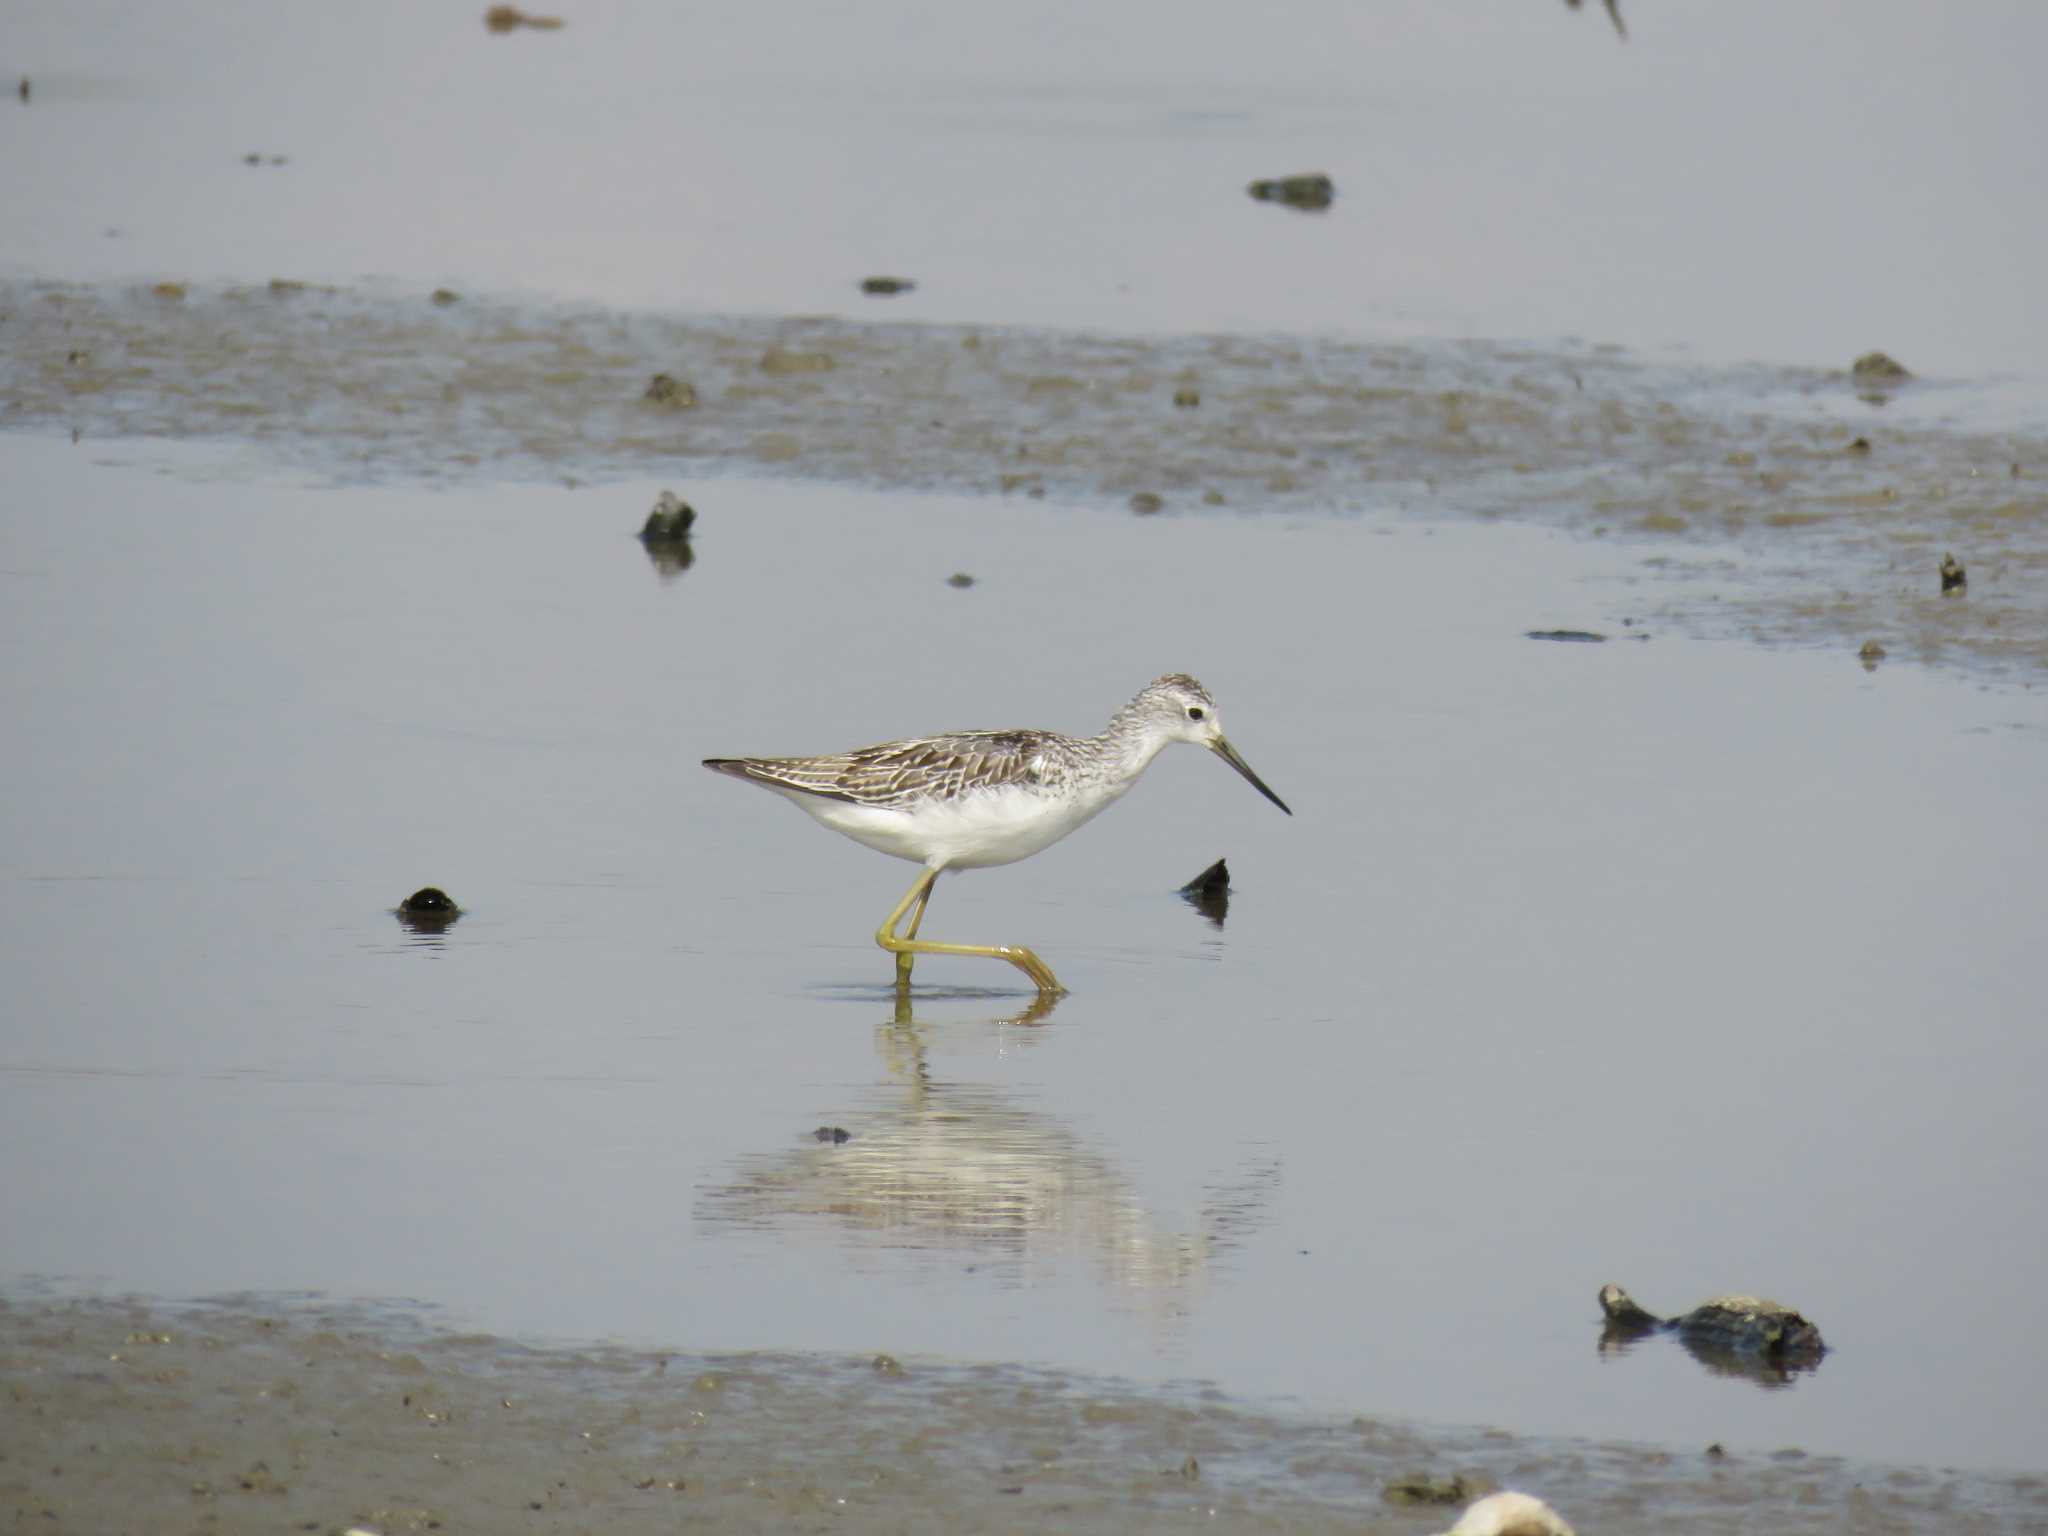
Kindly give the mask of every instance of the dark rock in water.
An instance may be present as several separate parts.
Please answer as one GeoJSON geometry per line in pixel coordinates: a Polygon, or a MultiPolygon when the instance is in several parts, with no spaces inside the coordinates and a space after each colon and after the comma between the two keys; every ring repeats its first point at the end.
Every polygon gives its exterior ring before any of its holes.
{"type": "Polygon", "coordinates": [[[963,572],[956,572],[948,578],[948,585],[957,589],[965,589],[973,587],[976,579],[971,574],[963,572]]]}
{"type": "Polygon", "coordinates": [[[1858,653],[1858,658],[1866,671],[1875,671],[1879,663],[1885,659],[1888,653],[1885,647],[1875,639],[1864,643],[1858,653]]]}
{"type": "Polygon", "coordinates": [[[1188,386],[1176,390],[1172,402],[1175,407],[1184,409],[1200,407],[1201,399],[1199,391],[1188,386]]]}
{"type": "Polygon", "coordinates": [[[1334,199],[1335,192],[1333,180],[1324,173],[1306,173],[1270,179],[1253,180],[1246,190],[1256,200],[1276,202],[1305,211],[1318,211],[1329,208],[1334,199]]]}
{"type": "Polygon", "coordinates": [[[1180,889],[1179,893],[1216,926],[1221,927],[1227,915],[1230,895],[1229,875],[1225,859],[1219,859],[1180,889]]]}
{"type": "Polygon", "coordinates": [[[1154,492],[1142,491],[1134,494],[1129,501],[1130,510],[1141,515],[1155,514],[1162,510],[1165,504],[1163,498],[1154,492]]]}
{"type": "Polygon", "coordinates": [[[487,9],[484,19],[487,30],[502,35],[523,28],[548,31],[561,29],[565,24],[562,18],[555,16],[529,14],[510,4],[495,4],[487,9]]]}
{"type": "Polygon", "coordinates": [[[1873,383],[1902,382],[1913,377],[1909,370],[1897,361],[1881,351],[1872,351],[1857,358],[1851,366],[1852,376],[1859,381],[1873,383]]]}
{"type": "Polygon", "coordinates": [[[695,558],[689,534],[697,515],[695,509],[668,490],[662,490],[638,536],[659,576],[666,581],[689,569],[695,558]]]}
{"type": "Polygon", "coordinates": [[[444,287],[435,289],[430,295],[430,299],[433,304],[440,307],[446,307],[459,302],[461,297],[458,292],[444,287]]]}
{"type": "Polygon", "coordinates": [[[403,900],[396,909],[396,914],[404,925],[416,933],[433,934],[443,932],[460,918],[461,912],[456,903],[440,887],[422,887],[403,900]]]}
{"type": "Polygon", "coordinates": [[[1526,637],[1534,640],[1573,643],[1603,643],[1608,638],[1603,634],[1586,630],[1566,629],[1534,630],[1526,632],[1526,637]]]}
{"type": "Polygon", "coordinates": [[[668,490],[662,490],[647,518],[639,535],[644,544],[662,543],[686,540],[697,515],[695,509],[668,490]]]}
{"type": "Polygon", "coordinates": [[[1950,594],[1962,591],[1966,588],[1967,580],[1965,569],[1955,558],[1952,553],[1946,553],[1939,569],[1942,593],[1950,594]]]}
{"type": "Polygon", "coordinates": [[[1608,1322],[1626,1328],[1648,1331],[1659,1326],[1664,1320],[1640,1307],[1619,1285],[1609,1284],[1601,1288],[1599,1299],[1608,1322]]]}
{"type": "Polygon", "coordinates": [[[1872,450],[1872,445],[1868,437],[1859,435],[1849,443],[1847,451],[1854,453],[1867,454],[1872,450]]]}
{"type": "Polygon", "coordinates": [[[698,394],[693,385],[665,373],[656,373],[651,379],[642,397],[645,402],[669,409],[680,410],[694,408],[699,402],[698,394]]]}
{"type": "Polygon", "coordinates": [[[864,278],[859,286],[864,294],[878,296],[891,296],[915,290],[916,284],[914,280],[901,277],[877,275],[864,278]]]}
{"type": "Polygon", "coordinates": [[[1599,1299],[1606,1321],[1606,1342],[1624,1342],[1654,1331],[1675,1331],[1692,1354],[1710,1366],[1781,1382],[1785,1367],[1812,1369],[1827,1350],[1817,1327],[1793,1309],[1768,1299],[1747,1295],[1717,1295],[1677,1318],[1661,1318],[1638,1305],[1621,1286],[1609,1283],[1600,1289],[1599,1299]],[[1768,1367],[1761,1371],[1745,1368],[1739,1363],[1746,1359],[1768,1367]]]}
{"type": "Polygon", "coordinates": [[[851,1134],[842,1127],[821,1125],[812,1133],[815,1139],[821,1143],[842,1144],[852,1139],[851,1134]]]}

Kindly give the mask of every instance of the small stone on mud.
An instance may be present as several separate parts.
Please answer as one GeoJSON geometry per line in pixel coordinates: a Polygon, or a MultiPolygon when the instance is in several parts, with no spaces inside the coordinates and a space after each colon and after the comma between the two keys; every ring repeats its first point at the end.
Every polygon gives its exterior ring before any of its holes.
{"type": "Polygon", "coordinates": [[[891,296],[915,290],[916,284],[914,280],[901,277],[878,275],[862,279],[860,289],[865,294],[876,296],[891,296]]]}
{"type": "Polygon", "coordinates": [[[1608,638],[1603,633],[1573,629],[1552,629],[1548,630],[1533,630],[1526,632],[1526,637],[1533,640],[1572,643],[1603,643],[1608,638]]]}
{"type": "Polygon", "coordinates": [[[1881,351],[1872,351],[1857,358],[1852,365],[1851,372],[1856,379],[1868,382],[1895,382],[1912,378],[1911,372],[1896,360],[1881,351]]]}
{"type": "Polygon", "coordinates": [[[156,298],[171,302],[182,302],[187,294],[186,286],[180,282],[164,281],[154,285],[151,291],[156,298]]]}
{"type": "Polygon", "coordinates": [[[1952,553],[1946,553],[1939,569],[1942,594],[1951,594],[1964,590],[1967,584],[1965,568],[1955,558],[1952,553]]]}
{"type": "Polygon", "coordinates": [[[1858,653],[1858,657],[1866,671],[1874,671],[1879,663],[1884,660],[1888,653],[1885,647],[1876,640],[1865,641],[1858,653]]]}
{"type": "Polygon", "coordinates": [[[681,381],[666,373],[657,373],[651,378],[642,398],[646,402],[666,408],[678,410],[694,408],[699,402],[699,396],[694,386],[686,381],[681,381]]]}
{"type": "Polygon", "coordinates": [[[694,508],[670,491],[663,489],[649,513],[639,535],[644,544],[671,543],[686,540],[697,516],[694,508]]]}
{"type": "Polygon", "coordinates": [[[1182,388],[1175,391],[1173,398],[1173,405],[1178,408],[1194,408],[1199,407],[1201,400],[1200,392],[1192,388],[1182,388]]]}
{"type": "Polygon", "coordinates": [[[1132,511],[1140,515],[1148,515],[1155,514],[1162,510],[1165,504],[1163,498],[1147,490],[1133,494],[1128,503],[1132,511]]]}
{"type": "Polygon", "coordinates": [[[886,1353],[878,1353],[872,1360],[872,1367],[878,1375],[894,1379],[901,1379],[907,1374],[898,1360],[886,1353]]]}
{"type": "Polygon", "coordinates": [[[1386,1502],[1399,1505],[1442,1505],[1463,1503],[1487,1490],[1459,1473],[1442,1479],[1419,1471],[1392,1480],[1382,1486],[1382,1497],[1386,1502]]]}
{"type": "Polygon", "coordinates": [[[1867,454],[1872,450],[1872,444],[1866,436],[1858,436],[1849,443],[1847,451],[1854,453],[1867,454]]]}
{"type": "Polygon", "coordinates": [[[430,301],[437,306],[446,307],[460,301],[460,295],[455,291],[444,287],[435,289],[430,296],[430,301]]]}
{"type": "Polygon", "coordinates": [[[1257,200],[1275,202],[1306,211],[1318,211],[1329,208],[1334,199],[1334,183],[1326,173],[1303,173],[1276,178],[1255,180],[1247,186],[1248,195],[1257,200]]]}
{"type": "Polygon", "coordinates": [[[815,1140],[823,1143],[842,1144],[852,1139],[851,1134],[842,1127],[821,1125],[812,1133],[815,1140]]]}
{"type": "Polygon", "coordinates": [[[1709,1444],[1704,1453],[1707,1458],[1716,1460],[1725,1459],[1727,1453],[1721,1443],[1715,1442],[1709,1444]]]}
{"type": "Polygon", "coordinates": [[[762,371],[774,375],[787,375],[831,371],[836,365],[834,358],[828,352],[790,350],[778,346],[769,348],[762,356],[758,365],[762,371]]]}
{"type": "Polygon", "coordinates": [[[971,574],[964,572],[957,572],[947,578],[947,585],[959,589],[966,589],[974,586],[976,579],[971,574]]]}

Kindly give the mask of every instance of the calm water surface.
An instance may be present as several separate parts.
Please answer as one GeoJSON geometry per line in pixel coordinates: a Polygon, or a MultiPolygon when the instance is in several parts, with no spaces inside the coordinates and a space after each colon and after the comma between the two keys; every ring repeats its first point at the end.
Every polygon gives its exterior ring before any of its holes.
{"type": "Polygon", "coordinates": [[[144,462],[17,436],[6,448],[4,673],[11,782],[0,816],[0,956],[15,1000],[0,1031],[0,1149],[8,1273],[178,1296],[232,1289],[417,1297],[507,1333],[728,1347],[887,1349],[1216,1382],[1253,1397],[1531,1431],[2011,1467],[2038,1466],[2041,1122],[2033,945],[2048,882],[2038,840],[2048,714],[2038,692],[1677,638],[1540,645],[1524,629],[1577,623],[1623,635],[1640,579],[1616,551],[1510,528],[1435,529],[1391,519],[1113,518],[1097,510],[728,481],[707,497],[693,565],[665,580],[630,535],[654,488],[321,491],[222,473],[221,455],[148,450],[144,462]],[[926,961],[912,1007],[895,1007],[870,932],[913,874],[696,765],[705,754],[817,750],[921,730],[1026,723],[1092,730],[1150,674],[1178,667],[1208,680],[1240,748],[1298,812],[1290,821],[1201,754],[1169,753],[1115,813],[1036,860],[942,885],[932,935],[1037,946],[1074,992],[1042,1011],[1003,966],[926,961]],[[1838,1348],[1817,1373],[1774,1387],[1708,1373],[1667,1340],[1602,1357],[1592,1293],[1608,1278],[1673,1311],[1723,1288],[1762,1290],[1808,1310],[1838,1348]],[[389,909],[430,880],[469,910],[442,936],[408,933],[389,909]],[[1237,890],[1220,927],[1173,892],[1221,855],[1237,890]]]}

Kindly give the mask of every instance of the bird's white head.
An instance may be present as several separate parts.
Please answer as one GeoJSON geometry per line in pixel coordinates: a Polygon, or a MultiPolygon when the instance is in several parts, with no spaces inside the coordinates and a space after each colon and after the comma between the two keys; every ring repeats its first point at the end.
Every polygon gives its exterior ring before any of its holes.
{"type": "Polygon", "coordinates": [[[1285,803],[1260,779],[1229,742],[1223,732],[1214,699],[1202,684],[1187,674],[1167,674],[1148,684],[1119,715],[1119,722],[1160,744],[1182,741],[1209,749],[1226,761],[1272,803],[1291,815],[1285,803]]]}

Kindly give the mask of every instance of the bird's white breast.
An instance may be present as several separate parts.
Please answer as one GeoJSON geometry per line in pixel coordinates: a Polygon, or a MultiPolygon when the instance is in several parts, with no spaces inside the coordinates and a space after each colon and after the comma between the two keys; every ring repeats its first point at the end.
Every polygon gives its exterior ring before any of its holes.
{"type": "Polygon", "coordinates": [[[1120,796],[1129,783],[1094,783],[1081,788],[1006,787],[977,789],[949,799],[919,800],[906,809],[865,806],[830,798],[794,793],[787,795],[821,823],[873,850],[929,866],[961,869],[997,866],[1024,859],[1068,835],[1120,796]]]}

